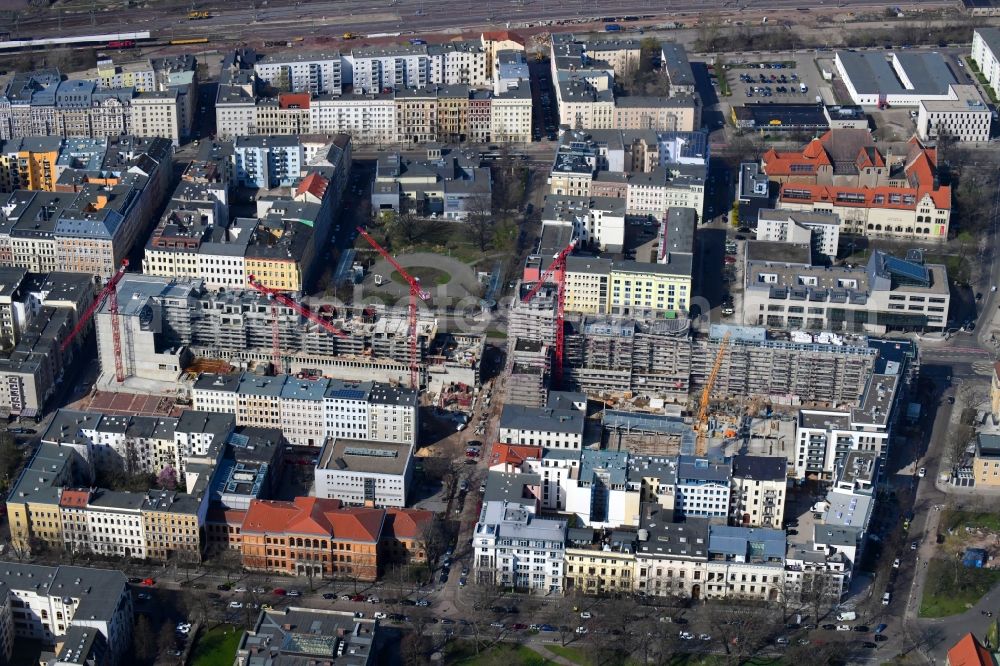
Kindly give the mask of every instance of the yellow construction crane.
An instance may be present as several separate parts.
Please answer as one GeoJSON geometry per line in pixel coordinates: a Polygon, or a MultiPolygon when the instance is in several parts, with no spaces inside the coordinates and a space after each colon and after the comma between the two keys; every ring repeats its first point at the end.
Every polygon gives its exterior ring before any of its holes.
{"type": "Polygon", "coordinates": [[[702,393],[697,420],[695,424],[697,433],[696,456],[704,456],[707,451],[707,420],[712,391],[720,370],[724,356],[732,333],[727,332],[721,340],[713,366],[702,393]]]}

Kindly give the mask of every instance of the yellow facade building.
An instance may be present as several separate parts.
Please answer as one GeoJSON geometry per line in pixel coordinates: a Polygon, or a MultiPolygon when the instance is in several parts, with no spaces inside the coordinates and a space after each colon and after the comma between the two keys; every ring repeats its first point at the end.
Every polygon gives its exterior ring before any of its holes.
{"type": "Polygon", "coordinates": [[[671,257],[671,263],[657,264],[628,261],[613,262],[611,270],[609,284],[609,300],[610,314],[628,316],[680,316],[689,309],[692,281],[692,254],[680,254],[671,257]]]}

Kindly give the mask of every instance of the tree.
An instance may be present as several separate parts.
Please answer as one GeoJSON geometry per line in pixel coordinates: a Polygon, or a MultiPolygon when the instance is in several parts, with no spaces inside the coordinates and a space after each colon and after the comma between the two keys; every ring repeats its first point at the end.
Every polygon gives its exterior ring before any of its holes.
{"type": "Polygon", "coordinates": [[[400,205],[400,211],[388,214],[386,222],[386,229],[390,238],[395,244],[410,246],[416,243],[423,233],[424,222],[412,211],[407,201],[403,201],[400,205]]]}
{"type": "Polygon", "coordinates": [[[159,655],[166,655],[175,650],[177,646],[177,642],[174,631],[169,622],[164,622],[161,627],[157,639],[157,650],[159,655]]]}
{"type": "Polygon", "coordinates": [[[430,663],[428,656],[431,650],[431,643],[429,638],[420,632],[415,630],[406,632],[401,641],[400,646],[401,655],[406,666],[424,666],[430,663]]]}
{"type": "Polygon", "coordinates": [[[137,660],[142,663],[150,663],[155,659],[157,642],[153,632],[148,618],[144,615],[140,615],[136,621],[133,633],[133,652],[137,660]]]}
{"type": "Polygon", "coordinates": [[[467,207],[467,223],[474,239],[480,251],[485,252],[493,239],[495,226],[489,198],[484,195],[480,195],[470,198],[467,207]]]}
{"type": "Polygon", "coordinates": [[[167,464],[160,472],[157,477],[157,485],[161,488],[168,490],[175,490],[178,482],[176,470],[171,466],[167,464]]]}
{"type": "Polygon", "coordinates": [[[435,564],[447,548],[448,529],[444,517],[440,514],[435,514],[432,520],[425,522],[415,540],[417,549],[423,551],[426,556],[426,564],[429,575],[433,575],[435,564]]]}
{"type": "Polygon", "coordinates": [[[14,437],[10,433],[5,431],[0,433],[0,489],[6,491],[9,487],[19,466],[23,460],[23,456],[16,444],[14,437]]]}

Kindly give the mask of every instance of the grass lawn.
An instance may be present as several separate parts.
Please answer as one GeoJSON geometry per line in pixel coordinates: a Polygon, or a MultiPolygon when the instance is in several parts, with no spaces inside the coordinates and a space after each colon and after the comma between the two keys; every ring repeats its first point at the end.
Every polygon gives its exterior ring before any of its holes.
{"type": "Polygon", "coordinates": [[[545,647],[551,652],[567,659],[577,664],[586,665],[592,663],[585,650],[579,648],[569,647],[564,647],[560,645],[546,645],[545,647]]]}
{"type": "Polygon", "coordinates": [[[974,604],[1000,580],[1000,571],[989,569],[979,569],[963,567],[957,559],[934,558],[930,563],[926,579],[927,581],[920,607],[920,617],[929,618],[937,618],[960,614],[974,604]]]}
{"type": "Polygon", "coordinates": [[[941,517],[940,524],[940,529],[944,531],[948,529],[959,530],[965,527],[976,528],[997,533],[1000,533],[1000,515],[989,513],[979,513],[964,511],[950,510],[946,510],[941,517]]]}
{"type": "MultiPolygon", "coordinates": [[[[433,285],[444,285],[451,281],[451,275],[445,271],[432,267],[415,266],[413,267],[406,267],[407,272],[420,281],[422,285],[430,286],[433,285]]],[[[403,277],[397,272],[393,271],[391,278],[394,282],[401,284],[407,284],[403,277]]]]}
{"type": "Polygon", "coordinates": [[[444,662],[450,665],[461,666],[476,666],[488,664],[508,663],[520,666],[550,666],[552,662],[546,659],[528,647],[505,644],[499,644],[489,649],[481,651],[479,655],[475,654],[471,644],[465,642],[455,644],[449,652],[444,662]]]}
{"type": "Polygon", "coordinates": [[[192,653],[192,666],[230,666],[235,660],[235,656],[242,631],[231,625],[220,625],[200,635],[192,653]]]}

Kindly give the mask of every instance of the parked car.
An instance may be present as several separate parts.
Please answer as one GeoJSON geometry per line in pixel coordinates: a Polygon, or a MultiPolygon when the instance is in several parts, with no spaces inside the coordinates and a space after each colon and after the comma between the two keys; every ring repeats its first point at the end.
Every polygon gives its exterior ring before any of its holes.
{"type": "Polygon", "coordinates": [[[285,596],[286,594],[286,590],[282,588],[276,588],[272,591],[274,595],[279,596],[285,596]]]}
{"type": "Polygon", "coordinates": [[[235,609],[239,609],[243,608],[243,604],[241,602],[237,601],[234,600],[229,603],[229,608],[235,609]]]}

